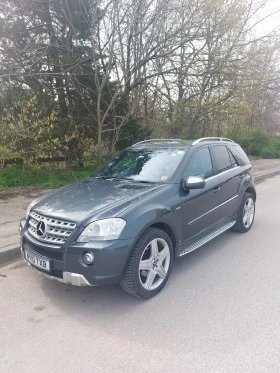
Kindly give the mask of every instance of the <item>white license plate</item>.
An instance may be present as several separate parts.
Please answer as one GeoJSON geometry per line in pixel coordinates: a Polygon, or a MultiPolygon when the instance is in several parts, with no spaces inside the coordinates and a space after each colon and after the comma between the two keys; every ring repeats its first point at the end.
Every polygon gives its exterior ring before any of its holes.
{"type": "Polygon", "coordinates": [[[25,250],[25,259],[31,264],[37,267],[46,271],[50,272],[50,261],[40,257],[34,255],[27,250],[25,250]]]}

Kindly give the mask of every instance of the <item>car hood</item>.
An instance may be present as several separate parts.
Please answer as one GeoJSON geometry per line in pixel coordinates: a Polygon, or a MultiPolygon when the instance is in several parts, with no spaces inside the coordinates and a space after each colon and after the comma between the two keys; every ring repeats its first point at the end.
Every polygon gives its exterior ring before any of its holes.
{"type": "Polygon", "coordinates": [[[134,181],[110,179],[102,180],[104,179],[87,178],[85,180],[71,184],[53,191],[37,199],[31,209],[42,215],[57,218],[72,221],[78,224],[90,217],[97,219],[116,216],[122,211],[133,204],[138,200],[142,199],[165,186],[165,184],[155,184],[134,182],[134,181]]]}

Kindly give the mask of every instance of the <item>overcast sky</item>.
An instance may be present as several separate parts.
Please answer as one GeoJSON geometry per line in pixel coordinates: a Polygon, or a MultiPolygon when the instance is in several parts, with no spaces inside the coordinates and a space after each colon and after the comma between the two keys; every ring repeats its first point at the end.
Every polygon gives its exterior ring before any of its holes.
{"type": "MultiPolygon", "coordinates": [[[[265,8],[259,15],[259,17],[264,17],[264,16],[274,12],[278,12],[262,22],[259,26],[259,27],[263,33],[264,32],[270,31],[277,27],[279,27],[280,29],[280,0],[269,0],[269,2],[265,8]]],[[[260,0],[256,0],[257,3],[260,0]]]]}

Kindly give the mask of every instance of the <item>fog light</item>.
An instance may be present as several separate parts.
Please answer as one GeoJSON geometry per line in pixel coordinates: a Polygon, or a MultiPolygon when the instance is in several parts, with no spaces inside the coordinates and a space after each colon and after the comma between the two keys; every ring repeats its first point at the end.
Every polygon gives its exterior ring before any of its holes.
{"type": "Polygon", "coordinates": [[[94,256],[93,254],[88,252],[89,253],[85,253],[83,257],[85,264],[89,265],[93,263],[94,261],[94,256]]]}

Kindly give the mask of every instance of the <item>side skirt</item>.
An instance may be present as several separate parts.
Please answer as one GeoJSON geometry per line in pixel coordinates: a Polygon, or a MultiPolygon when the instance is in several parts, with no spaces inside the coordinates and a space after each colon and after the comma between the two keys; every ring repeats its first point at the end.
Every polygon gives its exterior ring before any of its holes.
{"type": "Polygon", "coordinates": [[[232,221],[225,223],[216,228],[201,235],[183,245],[179,254],[179,256],[182,256],[187,254],[193,251],[202,246],[213,239],[234,226],[236,221],[232,221]]]}

